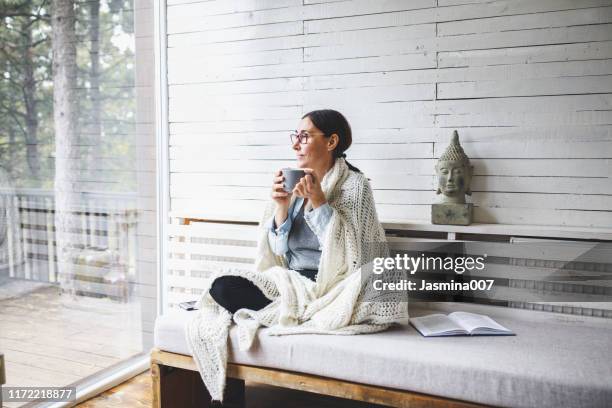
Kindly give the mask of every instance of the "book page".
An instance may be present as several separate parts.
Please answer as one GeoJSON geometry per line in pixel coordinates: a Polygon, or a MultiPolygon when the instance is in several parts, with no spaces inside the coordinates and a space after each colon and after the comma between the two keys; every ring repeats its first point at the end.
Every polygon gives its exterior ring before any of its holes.
{"type": "Polygon", "coordinates": [[[410,319],[410,322],[425,336],[455,335],[460,334],[467,334],[466,330],[457,324],[447,316],[442,314],[434,314],[426,316],[418,317],[410,319]]]}
{"type": "Polygon", "coordinates": [[[488,316],[466,312],[453,312],[447,316],[465,330],[470,333],[476,332],[481,334],[505,332],[512,333],[510,330],[496,322],[488,316]]]}

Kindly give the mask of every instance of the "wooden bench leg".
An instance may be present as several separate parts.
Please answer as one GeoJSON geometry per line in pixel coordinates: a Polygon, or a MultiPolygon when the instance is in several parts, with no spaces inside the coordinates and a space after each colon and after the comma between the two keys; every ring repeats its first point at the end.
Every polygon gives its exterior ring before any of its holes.
{"type": "Polygon", "coordinates": [[[188,370],[152,363],[151,367],[153,394],[153,408],[165,408],[174,407],[197,408],[217,407],[230,408],[245,408],[245,387],[244,380],[228,378],[224,395],[224,405],[211,404],[211,398],[197,371],[188,370]]]}

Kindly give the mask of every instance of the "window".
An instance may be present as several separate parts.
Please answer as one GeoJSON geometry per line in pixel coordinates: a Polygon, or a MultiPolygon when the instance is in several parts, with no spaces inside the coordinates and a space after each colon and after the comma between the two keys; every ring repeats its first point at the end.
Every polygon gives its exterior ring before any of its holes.
{"type": "Polygon", "coordinates": [[[0,351],[4,352],[7,370],[7,386],[62,386],[74,383],[132,357],[149,351],[156,312],[156,288],[155,137],[153,111],[153,2],[125,0],[34,0],[18,2],[3,2],[0,6],[0,65],[2,72],[0,80],[0,351]],[[65,17],[58,23],[53,17],[60,13],[65,17]]]}

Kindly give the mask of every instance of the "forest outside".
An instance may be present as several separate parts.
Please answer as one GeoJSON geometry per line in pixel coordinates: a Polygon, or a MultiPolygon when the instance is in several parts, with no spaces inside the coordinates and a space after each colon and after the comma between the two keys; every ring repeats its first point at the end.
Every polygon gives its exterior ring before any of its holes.
{"type": "MultiPolygon", "coordinates": [[[[132,167],[135,161],[135,151],[130,137],[135,131],[135,100],[134,77],[135,59],[134,14],[132,0],[69,0],[74,6],[74,37],[65,40],[74,43],[76,52],[76,69],[74,106],[76,123],[72,143],[78,155],[75,167],[83,190],[114,191],[134,191],[136,184],[132,167]]],[[[53,111],[54,82],[53,77],[52,15],[54,3],[50,0],[0,0],[0,61],[2,72],[0,84],[0,164],[10,177],[16,189],[22,187],[53,189],[55,166],[55,138],[53,111]]]]}

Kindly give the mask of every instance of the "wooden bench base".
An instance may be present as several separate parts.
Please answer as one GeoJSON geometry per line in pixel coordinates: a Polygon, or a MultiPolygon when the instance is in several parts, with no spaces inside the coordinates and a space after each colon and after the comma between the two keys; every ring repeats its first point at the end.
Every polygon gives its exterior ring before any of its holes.
{"type": "MultiPolygon", "coordinates": [[[[229,363],[227,370],[227,382],[223,407],[245,407],[245,380],[269,385],[378,404],[396,407],[411,408],[456,408],[483,407],[481,405],[412,392],[362,384],[313,375],[260,367],[229,363]]],[[[211,407],[210,397],[203,384],[192,357],[154,349],[151,354],[151,365],[153,389],[153,408],[184,407],[211,407]]]]}

